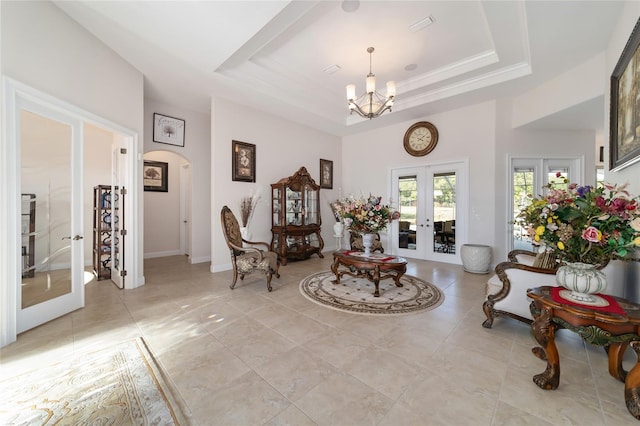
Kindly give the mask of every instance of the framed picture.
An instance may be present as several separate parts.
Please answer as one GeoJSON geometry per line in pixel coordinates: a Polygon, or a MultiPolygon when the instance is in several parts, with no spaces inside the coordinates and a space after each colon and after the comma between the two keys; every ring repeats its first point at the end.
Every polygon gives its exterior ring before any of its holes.
{"type": "Polygon", "coordinates": [[[153,161],[144,161],[143,171],[144,191],[168,192],[168,163],[153,161]]]}
{"type": "Polygon", "coordinates": [[[232,140],[232,180],[234,181],[255,182],[256,176],[256,145],[248,143],[232,140]]]}
{"type": "Polygon", "coordinates": [[[156,113],[154,113],[153,128],[153,141],[155,142],[184,147],[185,129],[185,121],[181,119],[176,118],[156,113]]]}
{"type": "Polygon", "coordinates": [[[333,161],[328,160],[320,159],[320,188],[331,189],[333,188],[333,161]]]}
{"type": "Polygon", "coordinates": [[[617,64],[611,77],[610,124],[610,153],[609,164],[611,170],[620,170],[640,160],[640,53],[639,49],[640,41],[640,18],[636,24],[617,64]]]}

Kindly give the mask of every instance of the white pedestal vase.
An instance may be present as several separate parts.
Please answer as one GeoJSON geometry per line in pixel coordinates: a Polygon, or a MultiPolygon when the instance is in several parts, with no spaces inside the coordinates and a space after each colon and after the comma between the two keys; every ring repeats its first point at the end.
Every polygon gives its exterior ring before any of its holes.
{"type": "Polygon", "coordinates": [[[375,240],[376,235],[372,233],[366,233],[362,235],[362,239],[364,250],[364,254],[368,256],[371,252],[371,248],[373,244],[374,238],[375,240]]]}
{"type": "Polygon", "coordinates": [[[561,286],[571,291],[570,297],[579,302],[592,302],[596,299],[591,294],[603,292],[607,286],[606,275],[595,267],[595,265],[577,262],[573,263],[568,262],[564,265],[559,267],[556,273],[556,282],[561,286]]]}
{"type": "Polygon", "coordinates": [[[244,240],[250,241],[251,235],[248,229],[248,227],[240,227],[240,231],[241,235],[244,240]]]}
{"type": "Polygon", "coordinates": [[[334,236],[336,239],[336,251],[340,250],[341,248],[341,244],[343,236],[344,229],[344,225],[340,222],[337,222],[333,224],[334,236]]]}

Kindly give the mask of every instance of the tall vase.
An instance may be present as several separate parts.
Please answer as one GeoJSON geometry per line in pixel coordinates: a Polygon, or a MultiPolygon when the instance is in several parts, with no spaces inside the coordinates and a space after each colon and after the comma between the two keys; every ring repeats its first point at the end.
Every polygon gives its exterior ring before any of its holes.
{"type": "Polygon", "coordinates": [[[336,251],[339,251],[341,248],[341,242],[343,237],[344,227],[343,223],[341,222],[335,222],[333,226],[334,234],[335,239],[336,237],[336,251]]]}
{"type": "Polygon", "coordinates": [[[371,252],[371,248],[373,244],[373,242],[375,238],[375,234],[371,233],[366,233],[362,235],[362,239],[364,250],[364,254],[368,256],[371,252]]]}
{"type": "Polygon", "coordinates": [[[248,227],[240,227],[240,232],[243,239],[249,241],[251,237],[251,235],[249,232],[248,227]]]}
{"type": "Polygon", "coordinates": [[[577,262],[573,263],[568,262],[564,265],[559,267],[556,273],[556,282],[563,287],[571,291],[570,297],[578,302],[592,302],[596,299],[590,294],[602,292],[606,289],[607,283],[605,274],[598,270],[595,265],[577,262]]]}

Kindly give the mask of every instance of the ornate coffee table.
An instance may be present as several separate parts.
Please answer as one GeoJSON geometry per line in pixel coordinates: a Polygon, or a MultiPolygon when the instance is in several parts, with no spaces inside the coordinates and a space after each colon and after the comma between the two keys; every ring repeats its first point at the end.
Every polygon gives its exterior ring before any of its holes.
{"type": "Polygon", "coordinates": [[[355,277],[363,277],[373,282],[375,286],[374,297],[379,297],[379,282],[384,279],[393,278],[396,286],[401,287],[400,279],[406,271],[407,262],[405,258],[381,254],[373,254],[366,255],[362,252],[358,252],[342,250],[333,253],[334,260],[331,269],[336,277],[334,284],[339,284],[342,276],[346,274],[355,277]],[[339,270],[340,264],[348,269],[346,270],[339,270]]]}
{"type": "Polygon", "coordinates": [[[608,366],[610,375],[625,383],[625,400],[628,410],[636,419],[640,419],[640,305],[631,302],[621,298],[611,296],[621,309],[619,313],[607,312],[557,301],[552,294],[552,287],[545,286],[526,290],[527,294],[532,300],[530,308],[534,321],[531,325],[532,332],[540,346],[532,349],[533,354],[548,363],[545,372],[533,376],[534,383],[544,390],[556,389],[559,385],[560,367],[559,353],[554,341],[556,329],[562,328],[575,332],[589,343],[604,347],[608,354],[608,366]],[[638,361],[630,371],[626,372],[622,366],[623,354],[628,346],[631,346],[638,356],[638,361]]]}

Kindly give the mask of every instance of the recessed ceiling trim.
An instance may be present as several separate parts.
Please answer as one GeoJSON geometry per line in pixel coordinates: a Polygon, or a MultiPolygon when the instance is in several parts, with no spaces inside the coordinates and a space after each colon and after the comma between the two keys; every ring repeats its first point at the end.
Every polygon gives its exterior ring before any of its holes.
{"type": "Polygon", "coordinates": [[[522,62],[507,67],[472,78],[468,79],[410,97],[403,97],[394,106],[394,110],[399,111],[426,103],[432,102],[450,97],[467,92],[487,87],[515,79],[530,75],[532,71],[530,64],[522,62]]]}
{"type": "Polygon", "coordinates": [[[464,59],[446,66],[418,76],[410,79],[404,80],[398,83],[398,91],[406,92],[437,83],[449,79],[456,77],[465,73],[473,71],[499,62],[499,57],[496,51],[490,50],[464,59]]]}

